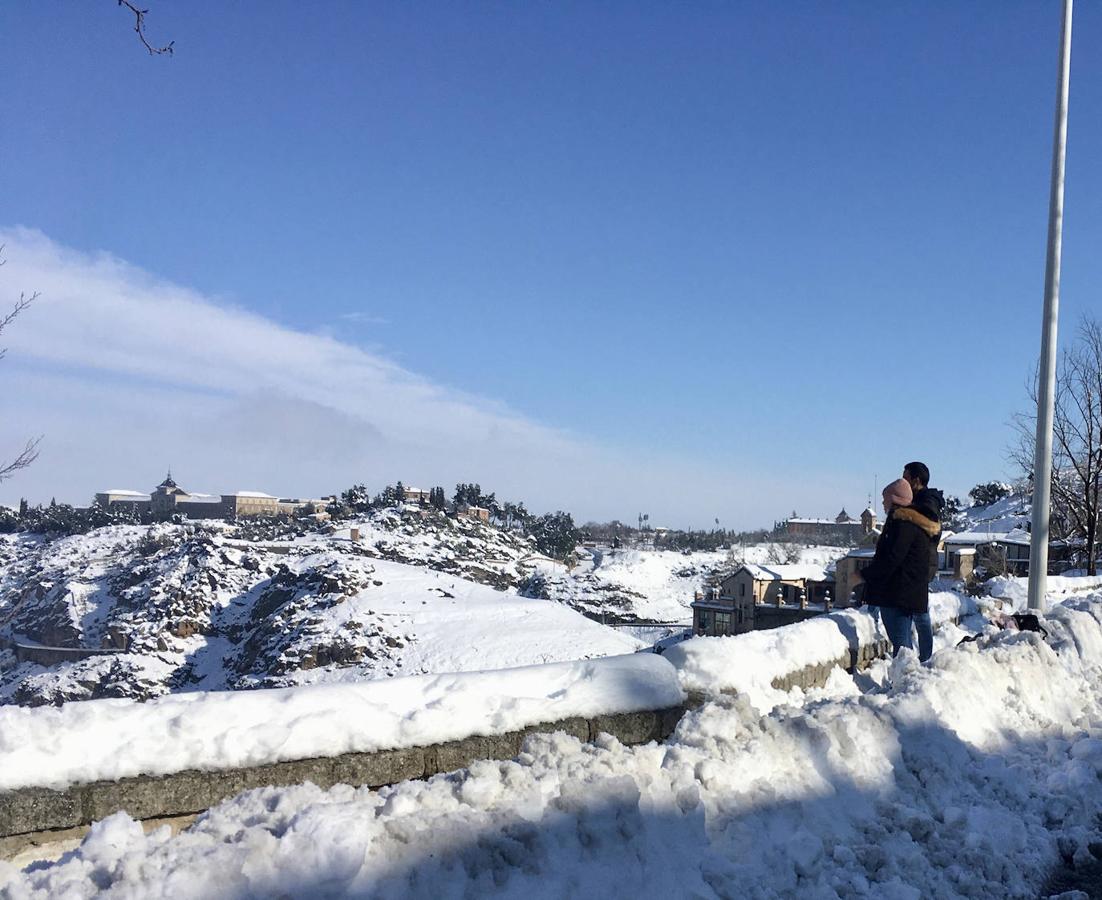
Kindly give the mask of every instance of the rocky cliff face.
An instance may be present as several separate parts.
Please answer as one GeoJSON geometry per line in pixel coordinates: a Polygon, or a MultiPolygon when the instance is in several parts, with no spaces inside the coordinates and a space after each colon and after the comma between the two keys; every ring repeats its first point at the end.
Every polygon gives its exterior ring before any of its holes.
{"type": "Polygon", "coordinates": [[[534,548],[525,537],[471,521],[457,521],[432,513],[398,506],[356,523],[362,539],[351,542],[348,530],[295,536],[285,541],[248,542],[239,537],[247,531],[221,523],[106,527],[84,535],[51,540],[19,534],[0,538],[0,635],[19,643],[71,648],[108,648],[119,652],[46,668],[20,659],[15,649],[0,653],[0,701],[32,705],[98,697],[148,697],[174,690],[244,688],[292,683],[297,675],[313,670],[352,667],[367,678],[402,672],[406,650],[418,637],[392,613],[383,615],[361,601],[376,592],[381,601],[392,594],[374,569],[377,560],[399,562],[498,588],[513,588],[529,576],[534,548]],[[355,613],[342,614],[343,603],[358,597],[355,613]]]}

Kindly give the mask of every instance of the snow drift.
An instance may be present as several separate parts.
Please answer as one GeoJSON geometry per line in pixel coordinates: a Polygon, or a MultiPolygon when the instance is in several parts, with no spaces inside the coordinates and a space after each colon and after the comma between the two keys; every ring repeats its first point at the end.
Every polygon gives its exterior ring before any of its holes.
{"type": "Polygon", "coordinates": [[[215,808],[174,838],[165,827],[148,835],[122,813],[95,825],[80,847],[54,864],[19,871],[0,863],[0,892],[15,897],[89,897],[108,890],[113,897],[521,897],[529,900],[588,894],[717,898],[836,897],[1036,897],[1052,865],[1090,860],[1102,790],[1102,594],[1056,606],[1047,619],[1048,641],[1033,633],[989,633],[976,642],[936,652],[930,666],[919,666],[909,654],[881,666],[865,689],[839,672],[828,685],[760,716],[745,698],[721,697],[686,715],[669,742],[628,748],[609,738],[589,746],[561,734],[530,737],[517,761],[475,763],[468,770],[373,791],[341,785],[325,792],[311,785],[247,792],[215,808]]]}

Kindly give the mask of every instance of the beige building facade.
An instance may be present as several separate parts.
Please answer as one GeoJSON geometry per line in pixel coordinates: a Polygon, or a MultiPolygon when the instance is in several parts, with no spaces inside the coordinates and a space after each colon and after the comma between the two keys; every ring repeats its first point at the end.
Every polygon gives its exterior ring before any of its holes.
{"type": "Polygon", "coordinates": [[[329,498],[311,499],[282,499],[259,491],[239,491],[234,493],[215,495],[188,492],[176,483],[170,473],[150,494],[118,489],[96,493],[96,504],[104,508],[128,508],[140,515],[147,515],[155,520],[169,518],[174,515],[181,515],[189,519],[231,519],[283,515],[295,516],[323,512],[329,498]]]}

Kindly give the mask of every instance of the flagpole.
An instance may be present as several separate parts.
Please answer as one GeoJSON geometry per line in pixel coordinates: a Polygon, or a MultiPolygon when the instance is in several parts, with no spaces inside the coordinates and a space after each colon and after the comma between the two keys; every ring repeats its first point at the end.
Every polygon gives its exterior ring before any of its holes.
{"type": "Polygon", "coordinates": [[[1034,461],[1028,601],[1029,609],[1045,611],[1050,519],[1052,447],[1056,370],[1056,359],[1065,163],[1073,0],[1064,0],[1063,26],[1061,36],[1052,164],[1041,351],[1037,397],[1037,424],[1034,461]]]}

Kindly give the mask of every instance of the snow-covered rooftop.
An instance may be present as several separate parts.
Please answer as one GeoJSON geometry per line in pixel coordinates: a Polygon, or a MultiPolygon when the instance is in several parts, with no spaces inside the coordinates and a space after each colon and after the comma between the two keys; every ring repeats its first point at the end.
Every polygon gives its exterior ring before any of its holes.
{"type": "Polygon", "coordinates": [[[976,545],[995,542],[1007,544],[1024,545],[1028,546],[1031,541],[1030,533],[1020,528],[1015,527],[1007,531],[993,530],[976,530],[963,532],[951,535],[945,538],[945,544],[976,545]]]}
{"type": "Polygon", "coordinates": [[[257,498],[277,500],[275,496],[264,492],[254,491],[237,491],[223,496],[229,496],[247,498],[257,498]]]}
{"type": "Polygon", "coordinates": [[[146,492],[142,492],[125,489],[110,489],[101,493],[111,495],[132,497],[136,499],[149,499],[150,495],[146,492]]]}
{"type": "Polygon", "coordinates": [[[820,581],[827,580],[827,575],[823,567],[817,565],[801,564],[761,565],[747,564],[742,567],[756,580],[771,581],[795,581],[799,580],[814,581],[820,581]]]}

